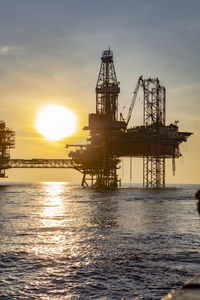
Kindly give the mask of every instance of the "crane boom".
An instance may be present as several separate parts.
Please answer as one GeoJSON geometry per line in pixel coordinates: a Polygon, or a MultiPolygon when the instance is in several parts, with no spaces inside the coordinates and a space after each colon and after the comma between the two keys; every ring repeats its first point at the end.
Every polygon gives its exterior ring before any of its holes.
{"type": "Polygon", "coordinates": [[[126,127],[127,127],[129,122],[131,118],[132,113],[136,100],[138,92],[140,85],[144,84],[143,83],[143,81],[142,76],[140,76],[137,82],[133,95],[130,107],[129,108],[127,119],[126,123],[126,127]]]}

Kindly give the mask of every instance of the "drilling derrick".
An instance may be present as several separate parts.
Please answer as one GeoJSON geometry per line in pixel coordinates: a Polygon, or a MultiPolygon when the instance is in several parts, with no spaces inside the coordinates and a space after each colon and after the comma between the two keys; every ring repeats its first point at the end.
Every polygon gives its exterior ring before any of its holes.
{"type": "Polygon", "coordinates": [[[115,157],[115,153],[110,152],[107,147],[109,143],[112,132],[116,130],[117,126],[120,122],[117,122],[118,118],[118,95],[120,91],[119,84],[117,80],[116,74],[113,61],[113,54],[111,50],[107,50],[102,53],[101,61],[101,65],[97,81],[96,88],[96,114],[89,114],[89,121],[90,137],[91,145],[96,147],[98,146],[101,157],[97,159],[103,163],[103,168],[97,169],[97,173],[95,175],[95,184],[92,177],[92,185],[105,188],[117,186],[117,176],[116,172],[118,160],[115,157]]]}
{"type": "MultiPolygon", "coordinates": [[[[143,80],[144,104],[144,110],[143,123],[146,128],[150,127],[154,129],[155,135],[159,136],[159,128],[165,126],[166,112],[166,92],[165,87],[161,86],[158,78],[152,79],[151,78],[143,80]]],[[[149,156],[148,154],[143,156],[143,186],[148,187],[154,187],[159,188],[165,186],[165,156],[159,154],[159,149],[155,149],[155,156],[149,156]]]]}
{"type": "Polygon", "coordinates": [[[89,144],[84,147],[86,148],[81,147],[75,151],[69,153],[73,161],[78,165],[77,169],[83,173],[82,186],[91,186],[97,188],[116,188],[118,183],[117,174],[117,165],[119,161],[115,147],[111,147],[112,139],[115,139],[117,133],[126,126],[125,122],[118,121],[118,95],[120,91],[119,84],[117,80],[116,74],[113,61],[113,54],[111,50],[107,50],[102,53],[100,70],[99,73],[96,86],[96,113],[94,113],[89,115],[89,125],[83,128],[86,130],[90,130],[89,144]]]}
{"type": "Polygon", "coordinates": [[[116,121],[118,117],[118,95],[120,91],[119,84],[117,80],[116,74],[113,61],[113,54],[111,50],[107,50],[103,52],[101,59],[101,65],[96,86],[96,113],[97,115],[101,115],[101,118],[107,120],[112,121],[116,121]]]}

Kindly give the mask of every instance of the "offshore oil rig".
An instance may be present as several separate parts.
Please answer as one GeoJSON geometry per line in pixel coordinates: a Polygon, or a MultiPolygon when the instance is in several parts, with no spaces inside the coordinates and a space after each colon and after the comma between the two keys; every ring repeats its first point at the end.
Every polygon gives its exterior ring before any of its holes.
{"type": "Polygon", "coordinates": [[[88,186],[103,189],[109,188],[113,189],[120,185],[120,179],[118,179],[117,170],[119,167],[120,157],[139,157],[143,158],[143,186],[148,188],[153,187],[158,188],[165,187],[165,158],[172,158],[173,166],[173,172],[175,172],[175,159],[181,156],[179,146],[182,142],[186,142],[188,137],[193,133],[178,131],[177,120],[174,124],[166,125],[166,91],[164,86],[161,86],[158,78],[152,78],[144,79],[141,75],[137,82],[126,119],[121,113],[118,113],[118,97],[120,89],[115,70],[113,60],[113,52],[109,49],[102,52],[101,65],[96,86],[96,112],[89,115],[88,125],[82,129],[89,131],[89,137],[86,145],[71,145],[67,144],[65,148],[74,147],[76,148],[69,152],[69,159],[35,159],[27,160],[10,158],[10,149],[14,147],[14,132],[6,127],[2,120],[0,124],[0,177],[5,177],[5,170],[9,168],[73,168],[83,173],[82,186],[88,186]],[[139,89],[142,89],[143,95],[143,125],[134,127],[128,127],[137,97],[139,89]]]}

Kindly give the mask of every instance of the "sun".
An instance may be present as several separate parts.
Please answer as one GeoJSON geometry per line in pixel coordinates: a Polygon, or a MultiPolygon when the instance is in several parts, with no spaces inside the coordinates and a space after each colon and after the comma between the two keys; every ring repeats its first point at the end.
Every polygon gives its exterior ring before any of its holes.
{"type": "Polygon", "coordinates": [[[38,132],[43,135],[47,139],[56,141],[72,135],[76,131],[77,127],[77,119],[74,113],[70,110],[63,106],[57,105],[51,104],[53,105],[48,105],[42,108],[39,112],[36,118],[35,125],[38,132]]]}

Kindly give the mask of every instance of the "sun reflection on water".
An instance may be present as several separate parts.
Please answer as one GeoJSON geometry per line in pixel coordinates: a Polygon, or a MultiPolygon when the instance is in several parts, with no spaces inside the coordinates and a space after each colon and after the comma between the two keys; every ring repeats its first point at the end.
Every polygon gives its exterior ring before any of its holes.
{"type": "Polygon", "coordinates": [[[39,213],[39,217],[40,223],[38,228],[37,245],[34,249],[37,255],[45,255],[60,254],[63,252],[65,240],[64,233],[65,220],[64,217],[65,208],[64,197],[63,198],[65,188],[67,183],[57,182],[44,182],[44,195],[40,201],[40,205],[41,209],[39,213]]]}

